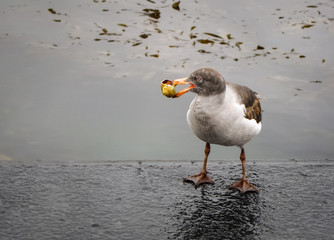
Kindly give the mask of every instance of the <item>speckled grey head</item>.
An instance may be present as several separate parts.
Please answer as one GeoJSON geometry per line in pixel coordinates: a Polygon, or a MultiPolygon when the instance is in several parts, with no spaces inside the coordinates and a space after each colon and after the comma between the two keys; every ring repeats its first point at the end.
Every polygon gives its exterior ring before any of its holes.
{"type": "Polygon", "coordinates": [[[216,71],[212,69],[208,68],[203,68],[197,70],[190,74],[190,75],[187,80],[187,81],[192,83],[196,86],[194,88],[189,91],[191,91],[198,94],[198,95],[207,96],[212,95],[219,94],[225,91],[226,87],[225,81],[223,77],[216,71]]]}

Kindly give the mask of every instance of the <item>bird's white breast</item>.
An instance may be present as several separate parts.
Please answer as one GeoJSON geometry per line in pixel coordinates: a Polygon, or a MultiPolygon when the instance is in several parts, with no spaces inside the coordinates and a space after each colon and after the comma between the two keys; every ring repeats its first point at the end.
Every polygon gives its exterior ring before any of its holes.
{"type": "Polygon", "coordinates": [[[254,119],[250,120],[245,118],[245,106],[238,103],[237,96],[233,90],[227,86],[225,92],[219,95],[207,96],[203,96],[197,95],[191,104],[187,114],[187,118],[188,124],[197,137],[206,142],[216,144],[227,146],[232,146],[234,145],[242,147],[246,143],[253,137],[259,133],[261,129],[261,122],[257,123],[254,119]]]}

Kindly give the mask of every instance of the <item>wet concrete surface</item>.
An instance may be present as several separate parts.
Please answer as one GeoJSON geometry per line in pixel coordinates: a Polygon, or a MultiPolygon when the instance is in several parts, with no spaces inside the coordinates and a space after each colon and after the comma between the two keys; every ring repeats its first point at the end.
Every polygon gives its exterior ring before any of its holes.
{"type": "Polygon", "coordinates": [[[247,168],[249,178],[260,190],[259,194],[251,193],[243,195],[228,189],[228,185],[237,180],[241,175],[241,167],[238,161],[210,161],[208,169],[216,184],[203,186],[196,189],[190,184],[181,181],[188,174],[197,173],[201,167],[201,162],[147,161],[88,163],[22,163],[10,161],[0,163],[0,239],[7,239],[332,239],[334,232],[334,195],[333,180],[334,162],[329,160],[305,162],[290,160],[272,163],[248,161],[247,168]]]}

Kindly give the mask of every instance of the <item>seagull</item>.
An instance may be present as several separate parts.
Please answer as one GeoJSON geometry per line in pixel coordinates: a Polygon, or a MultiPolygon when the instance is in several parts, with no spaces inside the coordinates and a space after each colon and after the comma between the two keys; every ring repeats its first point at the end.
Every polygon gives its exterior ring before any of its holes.
{"type": "Polygon", "coordinates": [[[245,163],[246,159],[244,145],[248,142],[261,131],[262,123],[262,112],[258,94],[245,86],[226,82],[224,78],[216,70],[209,68],[202,68],[191,73],[189,77],[185,78],[176,79],[171,82],[173,86],[188,84],[188,87],[176,93],[174,98],[179,97],[188,92],[194,92],[196,95],[190,105],[187,115],[187,122],[194,134],[200,139],[206,143],[204,152],[205,154],[202,171],[198,174],[186,177],[184,181],[193,183],[196,187],[204,183],[213,184],[213,180],[209,176],[206,167],[211,148],[210,144],[215,144],[225,146],[238,146],[241,150],[240,158],[242,166],[242,178],[237,182],[230,185],[229,188],[238,190],[242,193],[249,192],[258,192],[257,188],[247,180],[245,163]]]}

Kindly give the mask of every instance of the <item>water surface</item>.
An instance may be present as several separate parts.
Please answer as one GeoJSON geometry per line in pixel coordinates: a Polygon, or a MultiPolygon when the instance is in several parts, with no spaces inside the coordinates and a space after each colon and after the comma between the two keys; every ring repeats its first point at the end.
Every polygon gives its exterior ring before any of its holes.
{"type": "MultiPolygon", "coordinates": [[[[198,68],[205,67],[215,68],[229,81],[249,86],[261,95],[264,112],[262,132],[245,147],[249,159],[333,159],[334,130],[332,122],[334,115],[332,107],[334,86],[333,77],[333,1],[250,1],[246,2],[240,1],[180,1],[179,6],[171,1],[105,1],[101,0],[73,2],[65,1],[12,1],[1,1],[0,24],[1,73],[0,102],[0,159],[6,160],[85,161],[93,160],[184,159],[202,159],[204,144],[191,133],[185,119],[187,109],[193,97],[191,93],[179,99],[167,99],[160,94],[160,80],[185,77],[198,68]]],[[[237,159],[239,154],[236,148],[213,147],[211,159],[237,159]]]]}

